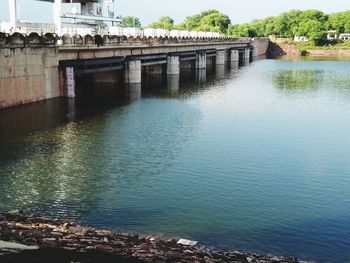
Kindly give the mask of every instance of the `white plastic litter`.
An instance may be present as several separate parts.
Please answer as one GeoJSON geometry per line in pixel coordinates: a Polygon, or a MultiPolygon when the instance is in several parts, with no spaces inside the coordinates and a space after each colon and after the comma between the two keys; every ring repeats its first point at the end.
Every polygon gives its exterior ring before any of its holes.
{"type": "Polygon", "coordinates": [[[199,241],[194,241],[185,239],[181,239],[176,243],[179,244],[180,244],[188,246],[193,246],[197,244],[198,242],[199,241]]]}

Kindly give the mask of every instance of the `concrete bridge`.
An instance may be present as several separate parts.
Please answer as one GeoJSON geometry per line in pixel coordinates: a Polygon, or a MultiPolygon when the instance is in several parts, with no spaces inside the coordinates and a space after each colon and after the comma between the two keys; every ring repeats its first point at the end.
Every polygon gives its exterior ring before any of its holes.
{"type": "Polygon", "coordinates": [[[65,35],[61,37],[51,34],[40,35],[33,33],[27,36],[17,33],[10,35],[0,33],[0,108],[8,107],[21,104],[59,97],[75,97],[75,83],[77,76],[92,75],[97,79],[105,81],[114,80],[113,76],[121,75],[124,82],[131,85],[141,84],[143,71],[153,74],[166,74],[169,78],[180,75],[180,68],[193,68],[203,70],[210,64],[215,65],[222,65],[228,63],[238,63],[244,61],[251,61],[253,57],[265,54],[268,45],[269,39],[229,38],[200,39],[186,38],[140,38],[111,36],[89,35],[84,36],[77,35],[73,36],[65,35]]]}

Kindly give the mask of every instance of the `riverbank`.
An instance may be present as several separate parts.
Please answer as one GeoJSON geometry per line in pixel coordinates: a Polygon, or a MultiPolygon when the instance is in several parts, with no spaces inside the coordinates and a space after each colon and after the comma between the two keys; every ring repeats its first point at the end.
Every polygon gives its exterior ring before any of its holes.
{"type": "Polygon", "coordinates": [[[350,47],[342,45],[326,46],[320,47],[316,46],[312,46],[304,44],[299,44],[293,43],[286,41],[271,41],[267,51],[267,56],[272,58],[282,56],[295,56],[305,55],[317,57],[343,57],[350,58],[350,47]]]}
{"type": "Polygon", "coordinates": [[[101,230],[89,227],[85,227],[73,222],[67,222],[39,217],[0,213],[0,240],[15,242],[32,246],[38,246],[39,250],[32,250],[17,254],[11,254],[5,253],[0,258],[1,262],[16,262],[26,259],[26,263],[33,259],[43,261],[50,259],[51,262],[65,262],[73,260],[78,260],[81,262],[108,262],[112,261],[123,262],[257,262],[276,262],[290,263],[305,262],[292,257],[271,256],[271,255],[266,256],[237,251],[224,251],[199,245],[189,246],[178,244],[178,238],[161,239],[155,237],[126,233],[119,233],[107,230],[101,230]]]}

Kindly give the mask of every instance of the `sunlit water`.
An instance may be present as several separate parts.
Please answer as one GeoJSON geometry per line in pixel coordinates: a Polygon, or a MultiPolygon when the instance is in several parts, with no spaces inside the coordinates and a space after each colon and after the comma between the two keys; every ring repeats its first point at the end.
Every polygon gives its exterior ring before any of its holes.
{"type": "Polygon", "coordinates": [[[347,262],[350,254],[350,61],[298,61],[260,60],[240,69],[220,70],[203,78],[182,79],[179,90],[158,84],[143,87],[142,98],[126,105],[110,106],[101,103],[83,108],[58,100],[22,108],[0,111],[0,206],[2,210],[19,209],[62,218],[73,219],[91,226],[163,236],[176,236],[197,240],[204,244],[226,249],[241,249],[255,252],[297,256],[322,262],[347,262]]]}

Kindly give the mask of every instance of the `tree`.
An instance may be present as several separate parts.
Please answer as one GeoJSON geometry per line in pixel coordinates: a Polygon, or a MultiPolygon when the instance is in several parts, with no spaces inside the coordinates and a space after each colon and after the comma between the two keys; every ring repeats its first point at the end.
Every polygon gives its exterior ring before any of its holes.
{"type": "Polygon", "coordinates": [[[187,17],[184,22],[174,27],[176,29],[194,30],[199,31],[211,31],[223,33],[227,33],[227,30],[231,22],[228,16],[219,12],[220,11],[214,10],[207,10],[193,16],[187,17]]]}
{"type": "Polygon", "coordinates": [[[336,13],[329,15],[329,17],[327,23],[327,29],[330,30],[336,30],[340,33],[350,32],[350,10],[348,11],[336,13]]]}
{"type": "Polygon", "coordinates": [[[152,23],[147,27],[154,28],[158,28],[170,30],[173,29],[174,24],[174,20],[168,16],[163,16],[165,17],[161,17],[158,21],[152,23]]]}
{"type": "Polygon", "coordinates": [[[251,36],[250,25],[246,23],[247,24],[232,25],[228,30],[228,34],[235,37],[246,37],[251,36]]]}
{"type": "Polygon", "coordinates": [[[202,31],[210,29],[209,31],[211,31],[223,33],[227,33],[228,28],[231,22],[228,16],[221,13],[213,13],[206,15],[201,19],[200,24],[197,28],[198,30],[202,31]]]}
{"type": "Polygon", "coordinates": [[[259,20],[255,20],[250,23],[229,26],[228,34],[236,37],[245,36],[253,37],[257,36],[261,37],[262,36],[276,35],[281,37],[292,38],[296,35],[301,36],[308,36],[310,40],[311,40],[318,44],[322,43],[324,32],[332,27],[342,32],[347,28],[350,30],[350,11],[348,12],[340,13],[329,16],[318,10],[307,10],[303,11],[297,10],[292,10],[275,17],[270,17],[259,20]]]}
{"type": "Polygon", "coordinates": [[[122,18],[122,26],[125,27],[132,27],[141,28],[141,23],[139,19],[139,18],[132,16],[127,16],[122,18]]]}

